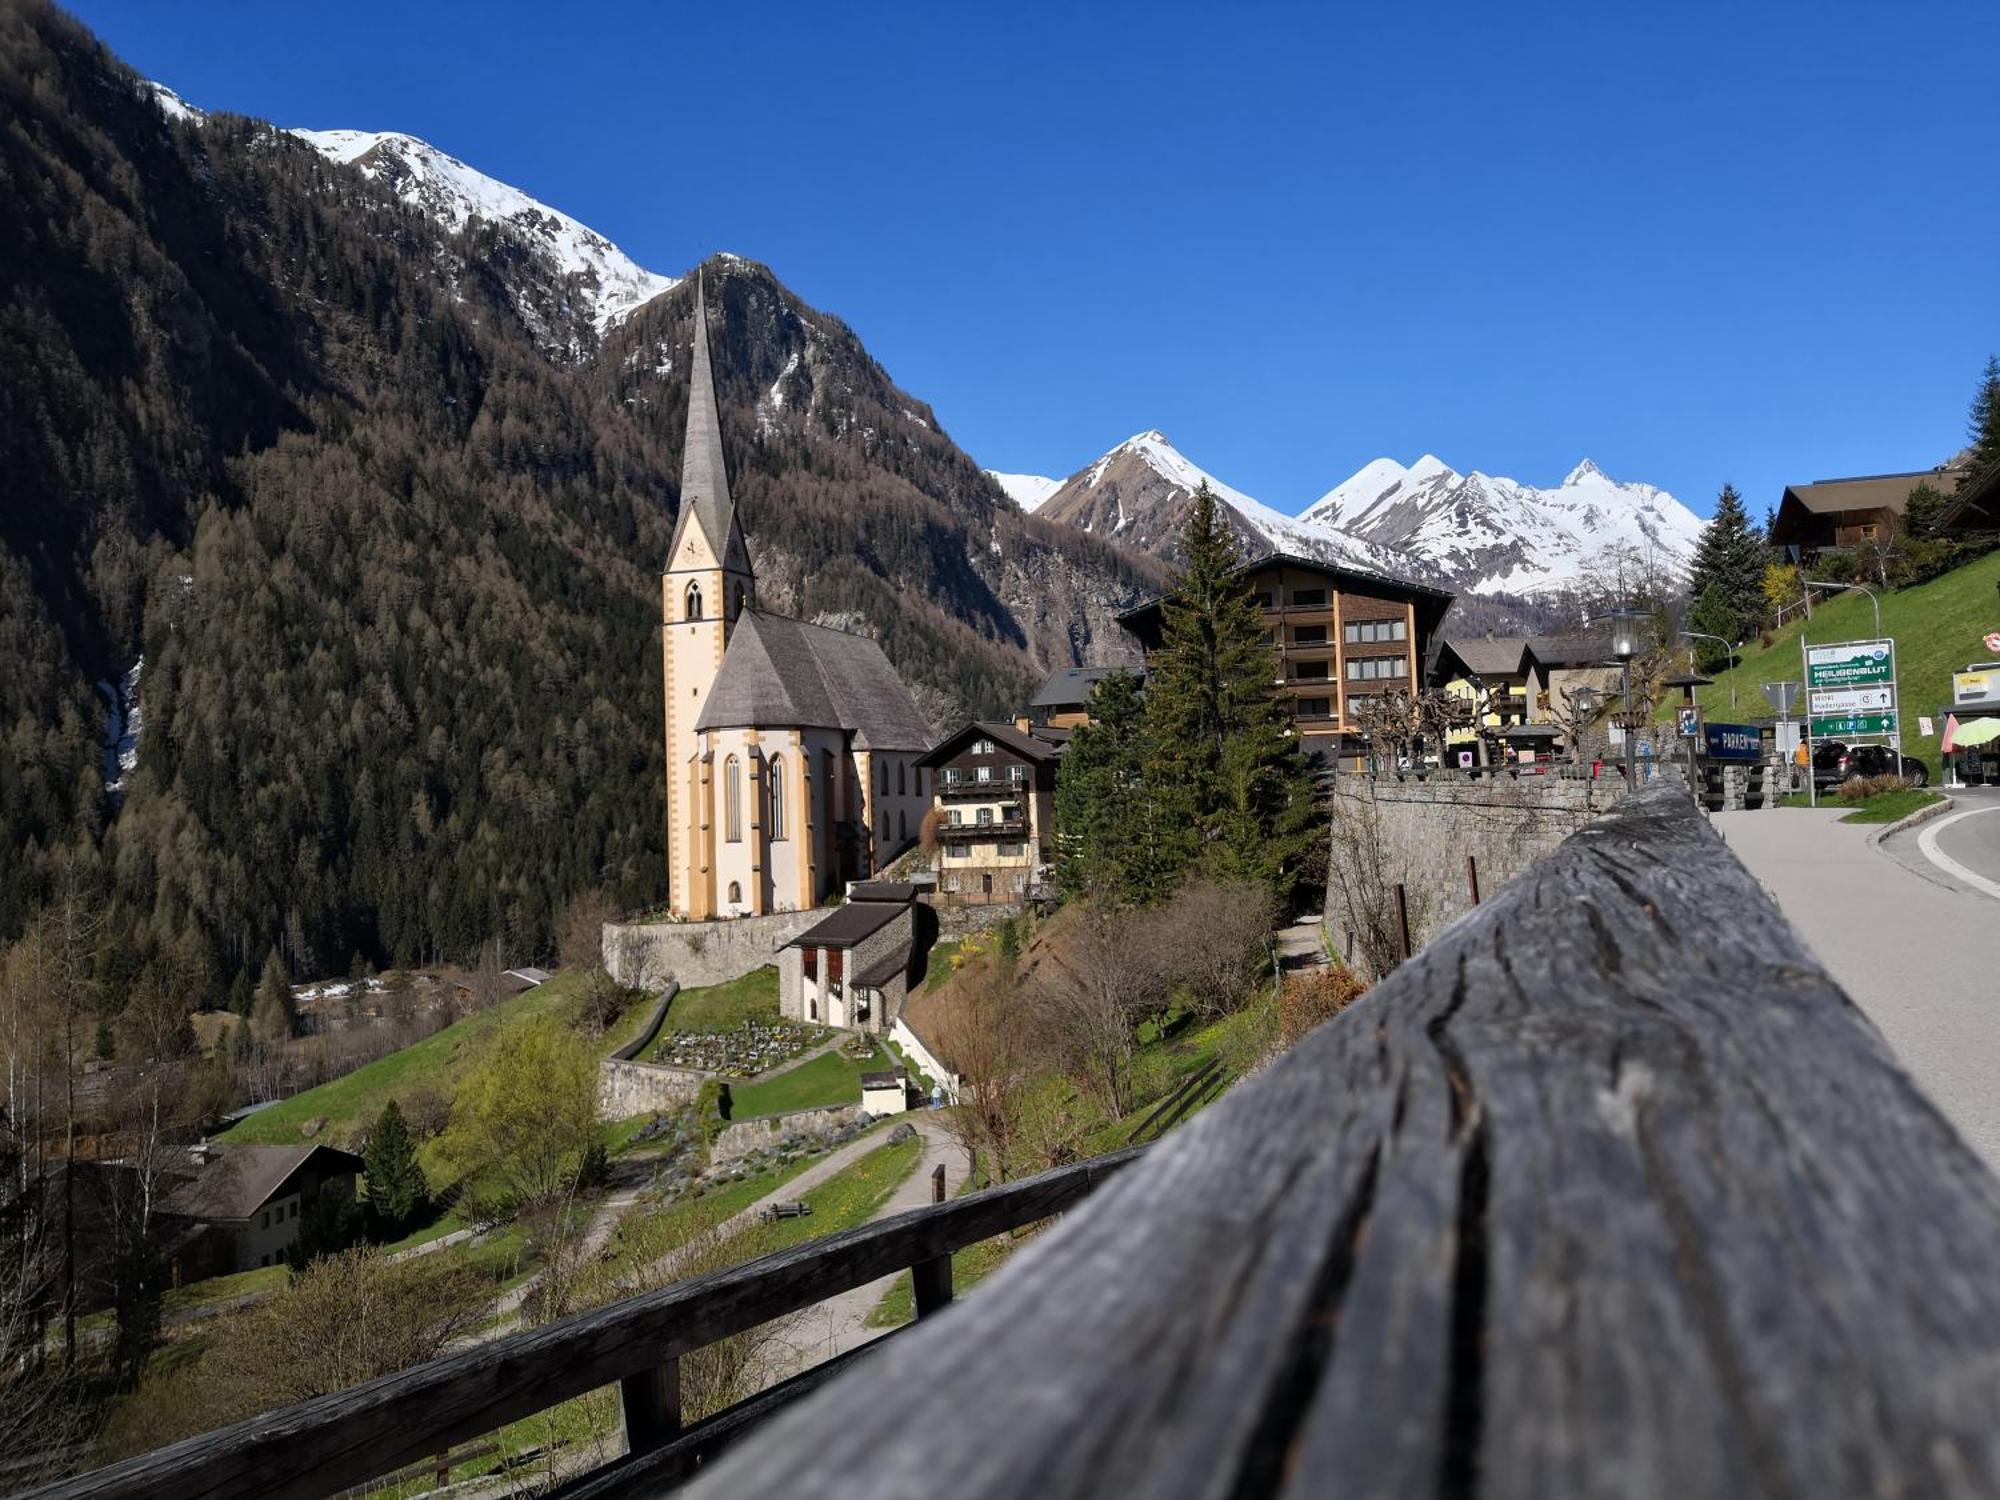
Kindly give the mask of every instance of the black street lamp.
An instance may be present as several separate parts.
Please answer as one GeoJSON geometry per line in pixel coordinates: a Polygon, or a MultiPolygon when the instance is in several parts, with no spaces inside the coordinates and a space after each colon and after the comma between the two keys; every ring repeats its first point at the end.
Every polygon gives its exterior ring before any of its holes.
{"type": "Polygon", "coordinates": [[[1632,660],[1640,654],[1640,633],[1643,623],[1651,618],[1647,611],[1628,607],[1613,610],[1588,622],[1593,625],[1609,623],[1611,635],[1611,655],[1620,662],[1622,669],[1624,709],[1623,720],[1625,777],[1628,791],[1636,789],[1636,773],[1633,744],[1636,727],[1633,701],[1632,660]]]}

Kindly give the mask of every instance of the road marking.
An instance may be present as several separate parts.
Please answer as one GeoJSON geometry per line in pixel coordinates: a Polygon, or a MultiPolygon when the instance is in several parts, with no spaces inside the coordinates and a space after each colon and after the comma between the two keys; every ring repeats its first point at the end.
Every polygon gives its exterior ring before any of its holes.
{"type": "Polygon", "coordinates": [[[1983,807],[1953,814],[1930,822],[1920,830],[1918,840],[1920,850],[1928,861],[1955,878],[1996,899],[2000,899],[2000,884],[1972,870],[1943,852],[1938,846],[1938,836],[1945,829],[1967,818],[2000,811],[2000,807],[1983,807]]]}

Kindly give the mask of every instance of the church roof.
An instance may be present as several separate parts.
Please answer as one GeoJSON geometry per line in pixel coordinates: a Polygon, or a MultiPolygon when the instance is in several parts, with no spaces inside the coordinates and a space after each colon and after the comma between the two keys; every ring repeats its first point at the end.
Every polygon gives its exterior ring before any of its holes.
{"type": "Polygon", "coordinates": [[[854,732],[857,749],[922,751],[930,748],[931,730],[878,643],[852,634],[754,610],[746,610],[738,617],[712,690],[695,726],[698,731],[726,728],[830,727],[854,732]]]}
{"type": "Polygon", "coordinates": [[[747,568],[747,556],[728,483],[717,400],[714,387],[703,281],[698,273],[694,320],[693,349],[688,412],[683,451],[679,517],[668,556],[677,556],[681,535],[691,518],[698,522],[722,565],[747,568]]]}

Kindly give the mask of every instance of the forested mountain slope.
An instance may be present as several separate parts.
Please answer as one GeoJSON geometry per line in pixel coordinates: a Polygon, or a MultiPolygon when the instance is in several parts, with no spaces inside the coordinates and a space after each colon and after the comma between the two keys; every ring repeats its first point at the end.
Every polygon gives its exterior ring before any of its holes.
{"type": "MultiPolygon", "coordinates": [[[[14,934],[49,888],[57,849],[98,851],[130,951],[196,934],[219,976],[258,964],[274,942],[296,970],[463,954],[495,934],[516,954],[537,951],[568,894],[601,883],[630,905],[662,896],[657,576],[675,507],[691,289],[686,282],[627,319],[585,363],[552,359],[523,320],[516,279],[551,272],[500,225],[443,226],[365,175],[262,123],[221,115],[170,120],[148,90],[68,17],[32,0],[0,0],[0,613],[0,938],[14,934]],[[141,736],[119,807],[103,788],[95,682],[116,682],[140,655],[141,736]]],[[[781,607],[865,620],[940,709],[1003,710],[1039,669],[1094,649],[1109,612],[1148,586],[1150,565],[1020,515],[834,320],[801,307],[761,267],[709,264],[727,434],[766,595],[781,607]]]]}

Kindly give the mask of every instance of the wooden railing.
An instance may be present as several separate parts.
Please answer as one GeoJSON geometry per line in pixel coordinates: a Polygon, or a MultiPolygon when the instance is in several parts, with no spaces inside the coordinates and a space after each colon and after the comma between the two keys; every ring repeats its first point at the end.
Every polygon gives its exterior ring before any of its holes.
{"type": "Polygon", "coordinates": [[[682,1432],[678,1396],[679,1356],[897,1272],[911,1270],[919,1322],[950,1304],[952,1252],[1071,1209],[1145,1148],[1130,1149],[921,1209],[652,1292],[168,1446],[33,1492],[34,1497],[105,1500],[309,1500],[355,1486],[593,1389],[618,1384],[629,1454],[564,1491],[597,1496],[648,1494],[691,1473],[756,1422],[828,1379],[847,1357],[814,1369],[682,1432]]]}
{"type": "Polygon", "coordinates": [[[915,1328],[773,1421],[690,1486],[693,1498],[775,1495],[1008,1497],[1317,1495],[1530,1497],[1991,1496],[2000,1486],[2000,1188],[1686,799],[1666,789],[1627,800],[1475,909],[1346,1011],[1182,1127],[945,1317],[915,1328]]]}

